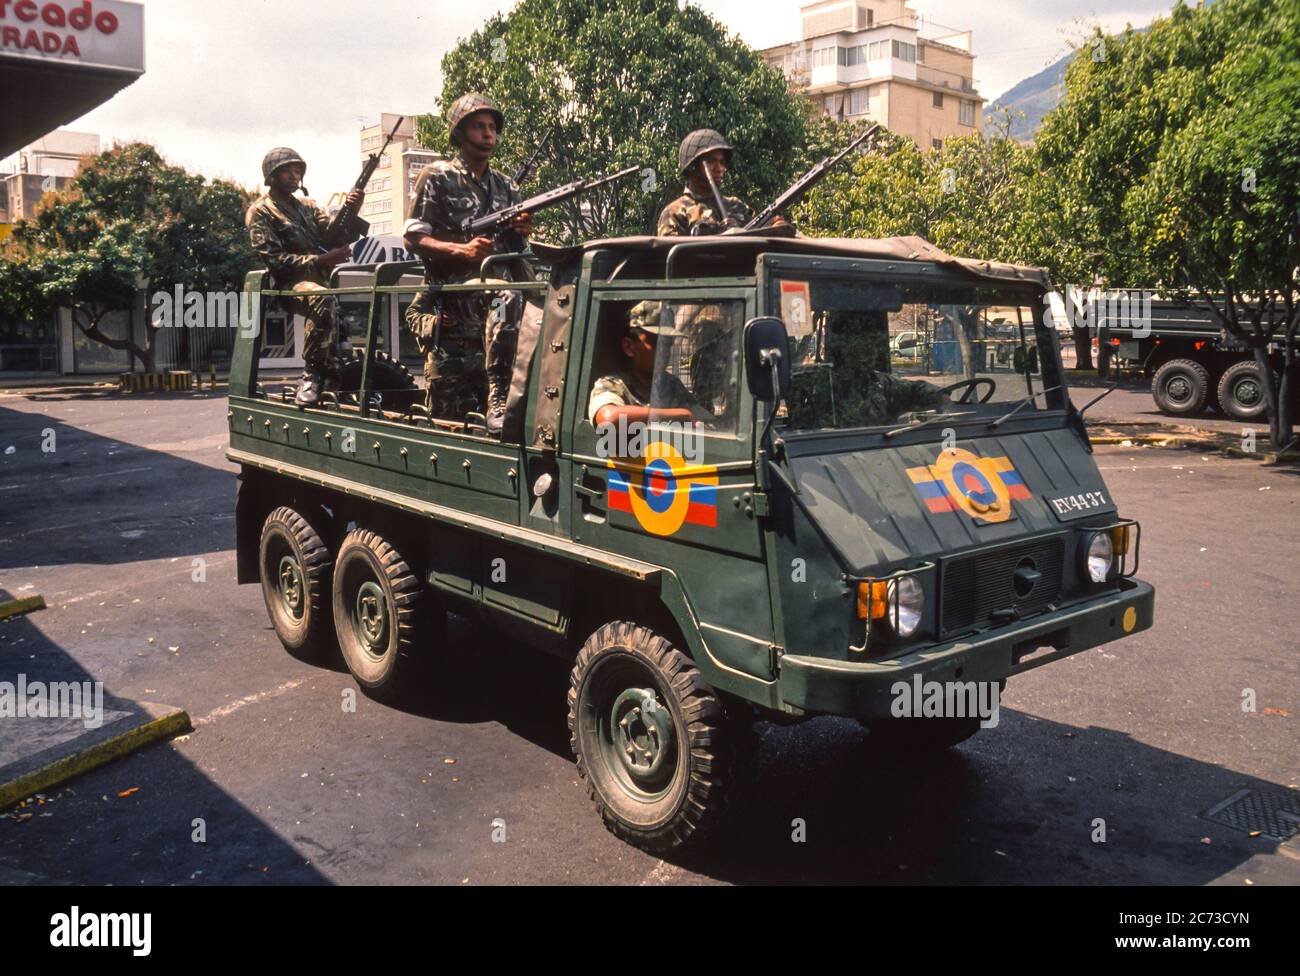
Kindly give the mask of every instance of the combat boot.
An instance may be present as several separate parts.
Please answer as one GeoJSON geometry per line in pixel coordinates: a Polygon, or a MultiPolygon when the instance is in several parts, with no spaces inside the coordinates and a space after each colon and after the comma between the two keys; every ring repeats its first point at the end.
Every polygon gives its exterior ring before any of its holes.
{"type": "Polygon", "coordinates": [[[308,407],[316,405],[319,397],[321,382],[319,375],[310,371],[304,371],[300,379],[295,398],[295,405],[302,407],[308,407]]]}
{"type": "Polygon", "coordinates": [[[487,430],[490,436],[499,437],[502,432],[511,377],[489,374],[486,419],[487,430]]]}

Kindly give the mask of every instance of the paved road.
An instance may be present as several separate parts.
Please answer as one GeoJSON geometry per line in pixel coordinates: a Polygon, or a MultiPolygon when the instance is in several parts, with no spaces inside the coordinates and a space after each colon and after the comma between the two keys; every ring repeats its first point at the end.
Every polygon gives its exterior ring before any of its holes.
{"type": "Polygon", "coordinates": [[[1295,627],[1296,553],[1300,548],[1300,475],[1255,464],[1173,450],[1100,449],[1096,456],[1125,512],[1144,521],[1142,575],[1158,587],[1154,630],[1012,679],[999,724],[930,767],[886,768],[856,723],[822,718],[791,729],[762,725],[758,772],[738,825],[705,853],[664,862],[607,835],[579,783],[566,745],[563,664],[526,653],[462,624],[452,630],[458,650],[472,662],[462,679],[417,711],[397,711],[359,696],[354,714],[341,706],[354,682],[341,666],[309,666],[283,652],[269,628],[258,587],[233,584],[233,468],[223,459],[225,400],[206,396],[70,398],[54,394],[0,397],[0,589],[44,595],[51,608],[0,626],[0,663],[8,674],[29,660],[102,679],[112,695],[186,706],[197,727],[187,739],[150,748],[74,781],[24,823],[0,819],[0,879],[111,882],[705,883],[762,881],[1172,883],[1300,882],[1300,840],[1282,846],[1208,821],[1200,814],[1241,789],[1296,790],[1300,668],[1295,627]],[[792,819],[807,822],[807,843],[791,843],[792,819]],[[1240,708],[1246,688],[1255,689],[1257,712],[1240,708]],[[56,434],[56,452],[40,452],[46,429],[56,434]],[[496,818],[506,821],[505,843],[491,840],[496,818]],[[1091,841],[1097,819],[1105,820],[1106,843],[1091,841]],[[200,819],[207,842],[193,840],[200,819]]]}

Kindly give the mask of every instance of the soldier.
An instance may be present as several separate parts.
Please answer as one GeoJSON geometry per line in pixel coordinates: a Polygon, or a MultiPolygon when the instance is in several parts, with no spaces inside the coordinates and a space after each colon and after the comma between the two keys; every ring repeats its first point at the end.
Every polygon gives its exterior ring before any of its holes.
{"type": "MultiPolygon", "coordinates": [[[[307,164],[298,153],[286,147],[273,148],[263,159],[262,172],[269,191],[251,205],[245,219],[252,245],[270,270],[274,289],[291,290],[304,296],[284,303],[291,313],[304,315],[303,372],[295,398],[298,406],[312,406],[317,402],[323,379],[336,383],[340,363],[334,297],[311,294],[328,287],[331,270],[350,258],[350,243],[366,233],[369,224],[357,217],[326,240],[329,218],[314,201],[292,196],[301,186],[307,164]]],[[[357,213],[364,198],[364,191],[352,190],[346,198],[357,213]]]]}
{"type": "Polygon", "coordinates": [[[713,416],[699,406],[697,401],[675,376],[665,372],[656,373],[658,343],[661,338],[675,339],[683,336],[657,301],[643,301],[632,307],[621,346],[626,361],[622,370],[597,378],[589,398],[588,417],[595,426],[618,425],[620,416],[628,423],[645,423],[651,420],[688,422],[693,421],[713,422],[713,416]]]}
{"type": "MultiPolygon", "coordinates": [[[[407,246],[424,260],[426,282],[431,285],[452,284],[474,279],[483,259],[494,252],[493,240],[484,236],[461,242],[458,232],[464,220],[488,215],[520,201],[519,189],[510,179],[489,166],[505,121],[497,105],[483,94],[469,93],[454,101],[448,112],[449,137],[459,151],[453,160],[438,161],[425,168],[418,179],[410,218],[404,227],[407,246]]],[[[404,319],[425,353],[426,402],[431,416],[460,419],[472,411],[482,411],[486,390],[489,431],[500,431],[513,367],[514,346],[522,303],[518,292],[491,299],[487,293],[439,295],[431,290],[422,294],[409,306],[404,319]]],[[[532,231],[531,214],[522,213],[510,225],[523,238],[532,231]]]]}
{"type": "MultiPolygon", "coordinates": [[[[752,210],[737,197],[721,196],[727,212],[725,220],[719,212],[709,179],[711,175],[721,194],[721,187],[734,150],[717,130],[701,129],[689,133],[679,147],[679,170],[686,183],[686,192],[663,209],[657,222],[657,236],[681,236],[718,233],[726,229],[739,228],[752,218],[752,210]]],[[[785,223],[779,216],[773,223],[785,223]]]]}

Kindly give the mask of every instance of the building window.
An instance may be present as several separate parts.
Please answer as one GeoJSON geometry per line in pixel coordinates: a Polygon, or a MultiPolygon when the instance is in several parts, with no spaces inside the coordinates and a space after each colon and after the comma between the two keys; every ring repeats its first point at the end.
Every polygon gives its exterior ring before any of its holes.
{"type": "Polygon", "coordinates": [[[870,88],[862,88],[851,91],[850,96],[850,104],[849,115],[862,115],[868,113],[869,109],[869,104],[870,88]]]}
{"type": "Polygon", "coordinates": [[[962,100],[959,106],[959,122],[964,125],[975,126],[975,103],[970,101],[962,100]]]}
{"type": "Polygon", "coordinates": [[[895,40],[892,43],[892,54],[894,58],[907,62],[916,62],[916,49],[915,45],[895,40]]]}
{"type": "Polygon", "coordinates": [[[815,50],[813,53],[813,63],[814,67],[822,67],[829,66],[837,62],[839,48],[832,48],[828,47],[815,50]]]}
{"type": "Polygon", "coordinates": [[[919,64],[924,64],[925,62],[924,54],[925,46],[922,44],[918,44],[916,48],[916,62],[919,64]]]}
{"type": "Polygon", "coordinates": [[[944,106],[944,97],[942,92],[935,92],[933,95],[933,107],[942,109],[944,106]]]}
{"type": "Polygon", "coordinates": [[[869,44],[869,59],[873,61],[885,59],[889,57],[890,52],[889,41],[878,41],[869,44]]]}
{"type": "Polygon", "coordinates": [[[871,28],[874,24],[874,10],[871,8],[867,8],[866,13],[866,24],[867,28],[871,28]]]}
{"type": "Polygon", "coordinates": [[[391,162],[389,155],[386,153],[379,158],[379,168],[387,168],[390,166],[391,162]]]}

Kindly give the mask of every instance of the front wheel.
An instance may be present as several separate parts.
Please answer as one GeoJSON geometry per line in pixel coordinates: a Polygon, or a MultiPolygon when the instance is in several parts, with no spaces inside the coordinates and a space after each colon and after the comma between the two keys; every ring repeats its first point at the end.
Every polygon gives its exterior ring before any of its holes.
{"type": "Polygon", "coordinates": [[[1159,411],[1172,416],[1193,416],[1202,413],[1208,401],[1210,388],[1210,378],[1208,370],[1200,363],[1187,359],[1174,359],[1163,364],[1155,372],[1152,382],[1152,394],[1159,411]]]}
{"type": "Polygon", "coordinates": [[[568,726],[579,771],[610,832],[652,853],[669,851],[707,833],[723,818],[749,737],[740,720],[729,718],[719,697],[703,679],[693,662],[663,637],[633,622],[619,621],[602,626],[581,648],[571,673],[568,726]]]}

